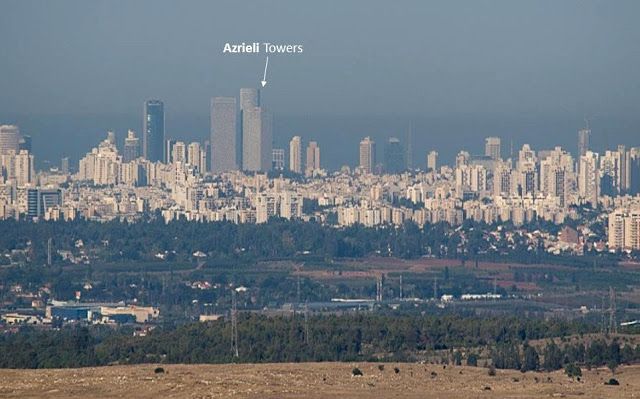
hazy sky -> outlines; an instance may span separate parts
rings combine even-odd
[[[593,116],[594,124],[610,117],[636,121],[640,105],[640,1],[525,1],[343,1],[65,1],[1,0],[0,7],[0,122],[14,122],[40,131],[46,125],[32,120],[49,116],[140,115],[143,99],[153,97],[166,101],[168,131],[202,138],[208,133],[208,103],[211,96],[236,95],[238,88],[260,84],[265,55],[222,55],[224,42],[261,41],[304,44],[303,55],[271,55],[268,86],[263,94],[264,103],[278,115],[303,117],[310,121],[325,115],[433,118],[449,117],[568,118],[578,123],[585,114]],[[52,128],[46,135],[67,134]],[[627,127],[635,134],[640,128],[632,123]],[[285,125],[276,135],[290,135]],[[576,129],[572,128],[567,133],[573,138]],[[45,133],[33,131],[34,138]],[[140,130],[140,120],[132,128]],[[197,121],[179,125],[182,120]]]

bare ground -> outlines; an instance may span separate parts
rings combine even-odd
[[[155,365],[122,366],[76,369],[32,370],[0,370],[0,398],[7,398],[210,398],[458,398],[640,398],[640,366],[620,367],[615,376],[621,386],[607,386],[603,383],[611,378],[611,372],[605,369],[583,371],[582,381],[572,381],[560,371],[551,373],[507,371],[499,370],[496,377],[488,376],[487,370],[482,368],[429,365],[387,363],[381,372],[375,363],[306,363],[298,364],[173,365],[162,365],[166,373],[154,374]],[[364,376],[352,377],[353,367],[359,367]],[[394,372],[396,366],[400,373]]]

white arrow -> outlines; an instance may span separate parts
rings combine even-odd
[[[267,83],[267,82],[266,78],[268,65],[269,58],[267,55],[264,71],[263,80],[261,81],[262,87],[265,87]]]

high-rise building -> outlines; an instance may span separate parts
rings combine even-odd
[[[620,194],[626,194],[629,190],[631,181],[629,172],[630,168],[630,159],[629,154],[624,145],[618,145],[617,150],[619,158],[619,162],[618,185]]]
[[[495,160],[501,160],[501,139],[498,137],[487,137],[485,140],[485,155]]]
[[[366,173],[373,173],[376,165],[376,148],[375,141],[371,140],[370,137],[366,137],[360,142],[359,149],[359,165],[362,170]]]
[[[427,171],[434,171],[434,173],[437,169],[437,166],[438,152],[434,150],[431,150],[427,155]]]
[[[140,140],[136,136],[134,130],[128,130],[128,133],[124,143],[123,158],[123,162],[130,162],[136,159],[140,156]]]
[[[291,140],[289,144],[289,167],[291,171],[298,174],[302,174],[302,142],[300,136],[294,136]]]
[[[269,112],[260,107],[254,107],[252,108],[246,108],[242,111],[243,117],[242,127],[243,133],[243,170],[250,171],[260,171],[265,172],[271,169],[272,155],[272,118]]]
[[[211,100],[211,170],[214,174],[238,169],[237,155],[238,151],[237,144],[237,132],[236,123],[237,119],[236,102],[236,98],[232,97],[216,97]]]
[[[69,163],[69,158],[67,157],[63,157],[61,160],[61,170],[62,174],[69,174],[70,170]]]
[[[598,154],[588,150],[586,153],[579,158],[578,175],[578,192],[581,199],[585,202],[590,203],[592,207],[596,207],[598,203],[599,189],[599,183],[600,183],[598,167],[599,162],[599,158]]]
[[[172,158],[172,154],[173,146],[176,142],[176,140],[174,139],[166,139],[164,143],[163,160],[164,164],[170,164],[173,162]]]
[[[19,151],[19,141],[20,137],[19,128],[14,125],[0,125],[0,154],[6,154],[12,151],[16,153]]]
[[[165,124],[164,105],[162,101],[158,100],[149,100],[144,103],[143,139],[143,154],[144,158],[152,162],[161,162],[166,159],[166,154],[164,154],[165,132]]]
[[[640,250],[640,209],[633,209],[629,210],[617,209],[608,215],[608,244],[610,249]]]
[[[196,142],[191,142],[187,147],[187,152],[186,163],[192,166],[200,173],[204,173],[204,166],[203,162],[206,162],[206,158],[203,158],[203,152],[201,148],[200,143]]]
[[[395,174],[403,172],[406,168],[405,159],[404,157],[405,153],[404,149],[403,149],[399,139],[395,137],[390,137],[386,145],[384,150],[385,160],[385,169],[388,173]]]
[[[640,147],[634,147],[630,149],[629,155],[630,161],[629,160],[630,167],[629,171],[630,177],[630,187],[629,192],[631,195],[635,195],[640,194]]]
[[[45,213],[51,208],[55,206],[59,207],[63,205],[63,192],[59,189],[49,189],[36,188],[27,190],[27,217],[31,219],[43,217]]]
[[[253,88],[241,88],[240,91],[240,129],[239,127],[240,136],[239,141],[241,145],[239,146],[237,154],[238,159],[237,162],[241,169],[245,169],[243,156],[245,155],[244,149],[245,141],[244,139],[245,109],[252,109],[261,105],[260,98],[260,90]]]
[[[285,150],[281,148],[274,148],[272,151],[272,169],[278,171],[283,171],[285,167]]]
[[[172,162],[175,164],[179,162],[180,163],[184,165],[187,161],[187,154],[186,147],[185,143],[181,141],[177,141],[173,146],[172,151]]]
[[[584,129],[580,129],[578,132],[578,156],[580,157],[586,155],[586,153],[590,148],[590,141],[591,131],[588,127]]]
[[[33,183],[35,179],[34,158],[35,157],[25,150],[21,150],[18,154],[15,155],[14,168],[14,172],[16,183],[18,187],[24,187]]]
[[[309,176],[313,176],[315,172],[321,169],[320,162],[320,148],[316,141],[309,141],[306,151],[306,160],[305,175],[309,177]]]

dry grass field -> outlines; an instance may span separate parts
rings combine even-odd
[[[495,377],[488,376],[487,369],[467,367],[410,364],[384,364],[384,370],[379,370],[379,363],[306,363],[299,364],[174,365],[163,365],[164,373],[154,373],[155,365],[122,366],[76,369],[34,370],[0,370],[0,398],[7,398],[278,398],[526,398],[640,398],[640,366],[621,367],[615,372],[620,386],[608,386],[603,383],[613,376],[607,369],[584,371],[580,382],[571,380],[561,372],[546,373],[509,371],[498,370]],[[358,366],[364,376],[353,377],[351,370]]]

